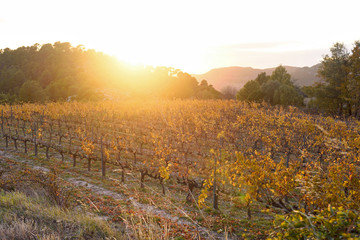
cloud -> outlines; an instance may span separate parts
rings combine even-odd
[[[300,43],[296,41],[278,41],[276,42],[255,42],[243,43],[224,45],[216,47],[215,48],[219,50],[245,50],[257,50],[272,49],[290,45],[292,46],[297,45]]]
[[[282,64],[282,65],[303,67],[306,66],[312,66],[316,64],[320,63],[324,55],[328,53],[329,50],[324,48],[319,48],[317,49],[303,50],[299,50],[283,52],[259,51],[250,51],[246,50],[242,51],[214,51],[210,53],[205,57],[207,65],[211,66],[211,68],[215,68],[233,66],[250,67],[263,69],[266,68],[272,68]]]

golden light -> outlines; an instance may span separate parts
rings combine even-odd
[[[246,1],[230,0],[219,1],[199,0],[184,0],[180,1],[158,0],[149,1],[143,0],[122,1],[108,0],[103,2],[79,0],[75,1],[65,0],[55,6],[44,0],[31,1],[19,0],[17,1],[5,1],[2,5],[3,12],[0,18],[0,26],[2,33],[1,48],[27,46],[37,43],[71,42],[73,46],[81,44],[88,48],[92,48],[114,56],[133,64],[141,63],[158,66],[169,66],[193,73],[202,73],[212,68],[228,66],[252,66],[257,65],[273,67],[281,63],[288,64],[303,65],[311,59],[311,64],[315,63],[313,57],[304,58],[304,62],[295,62],[297,58],[281,57],[272,60],[268,53],[279,53],[299,51],[309,51],[323,49],[327,50],[334,42],[339,41],[350,44],[359,38],[355,30],[358,19],[359,0],[345,0],[340,5],[338,1],[312,0],[294,1],[280,0],[273,1],[261,0]],[[296,44],[280,46],[274,48],[242,49],[240,55],[237,49],[221,48],[217,47],[238,44],[246,44],[255,42],[264,43],[298,42]],[[320,24],[320,19],[327,19]],[[253,62],[247,60],[256,58]]]

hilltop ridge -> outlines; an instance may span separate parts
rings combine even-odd
[[[257,75],[262,72],[266,72],[269,76],[276,67],[270,68],[260,69],[249,67],[232,66],[232,67],[215,68],[203,74],[193,74],[193,76],[197,78],[198,81],[205,79],[208,83],[213,85],[216,89],[220,90],[225,87],[230,86],[234,87],[238,89],[242,88],[246,82],[256,78]],[[288,72],[291,76],[296,85],[301,86],[308,86],[320,80],[317,76],[317,72],[320,64],[315,65],[310,67],[304,67],[284,66]]]

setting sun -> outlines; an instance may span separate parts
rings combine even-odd
[[[360,7],[358,1],[344,0],[340,7],[337,1],[305,1],[291,2],[283,0],[273,1],[188,1],[166,1],[162,0],[150,1],[105,1],[101,4],[96,1],[62,1],[62,4],[51,6],[47,0],[30,1],[5,1],[1,8],[5,10],[0,17],[0,27],[3,31],[0,46],[14,48],[24,45],[61,41],[70,42],[75,46],[79,44],[113,55],[127,62],[176,67],[191,73],[202,73],[212,68],[231,66],[272,67],[280,64],[300,66],[317,64],[323,54],[328,52],[328,46],[340,40],[349,46],[359,37],[354,29],[353,23],[357,22],[357,9]],[[307,53],[307,57],[296,58],[289,55]],[[17,9],[17,14],[13,13],[12,9]],[[347,9],[339,10],[343,6]]]
[[[150,45],[138,45],[140,44],[128,45],[128,49],[114,50],[103,50],[113,54],[119,59],[134,65],[139,64],[143,64],[155,66],[175,66],[180,69],[186,69],[190,72],[195,72],[199,67],[204,69],[207,67],[201,64],[203,59],[204,51],[200,49],[192,49],[188,47],[174,46],[170,43],[160,44],[155,41],[152,43],[147,43]],[[193,57],[189,58],[190,55],[193,55]],[[172,57],[176,54],[176,58]]]

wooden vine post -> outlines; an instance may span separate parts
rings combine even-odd
[[[4,136],[4,117],[3,114],[4,116],[3,110],[2,108],[1,115],[1,128],[2,136]]]
[[[217,161],[218,159],[215,155],[214,160],[214,169],[213,176],[214,174],[213,187],[213,208],[217,210],[219,209],[218,206],[218,197],[216,191],[217,181],[217,177],[216,173],[217,169]],[[222,137],[220,137],[219,142],[220,142],[219,155],[219,160],[221,160],[222,156]]]
[[[101,156],[101,165],[102,173],[102,177],[105,177],[106,175],[105,157],[104,156],[103,141],[103,140],[102,136],[100,140]]]
[[[37,158],[38,153],[37,144],[37,125],[34,121],[34,125],[33,127],[34,131],[33,135],[34,133],[34,153]]]
[[[76,157],[77,157],[75,152],[74,154],[73,152],[73,167],[76,167]]]

